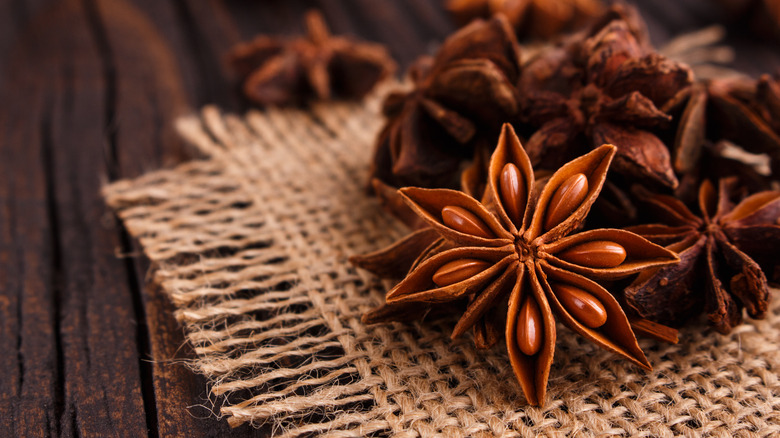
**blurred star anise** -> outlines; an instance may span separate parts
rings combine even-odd
[[[556,339],[555,317],[596,345],[649,369],[650,365],[639,347],[628,320],[615,298],[593,279],[613,279],[622,278],[649,268],[678,262],[675,254],[630,232],[616,229],[598,229],[577,233],[602,187],[615,151],[615,146],[604,145],[564,165],[540,188],[535,180],[530,161],[511,126],[505,123],[488,168],[488,183],[481,202],[460,191],[409,187],[400,190],[407,203],[431,227],[416,232],[416,237],[404,239],[390,251],[396,261],[398,253],[420,254],[405,278],[387,293],[385,305],[367,314],[363,321],[399,320],[410,313],[417,314],[429,305],[468,299],[469,305],[452,332],[453,339],[473,327],[477,346],[489,347],[497,341],[503,330],[512,367],[529,403],[543,405]]]
[[[675,191],[675,196],[687,203],[696,203],[701,180],[709,179],[715,180],[730,176],[738,177],[740,184],[753,192],[773,188],[772,170],[780,170],[780,121],[780,84],[765,74],[759,80],[737,77],[710,80],[693,84],[681,109],[674,140],[673,164],[676,172],[681,176],[680,185]]]
[[[635,226],[629,230],[679,253],[681,263],[644,272],[625,291],[626,302],[643,317],[664,323],[680,324],[703,309],[715,329],[725,334],[742,321],[742,308],[746,309],[751,318],[762,319],[768,310],[769,291],[766,274],[778,281],[780,262],[777,251],[780,246],[780,191],[764,191],[751,195],[735,205],[732,200],[736,178],[720,179],[718,192],[708,180],[702,183],[699,192],[699,205],[701,217],[696,216],[679,200],[671,196],[652,194],[640,189],[640,195],[660,217],[662,224]]]
[[[301,102],[311,97],[328,100],[333,97],[350,98],[362,98],[381,80],[395,70],[395,64],[384,46],[374,43],[360,42],[344,37],[331,36],[321,14],[317,11],[309,11],[306,15],[307,37],[286,39],[262,35],[247,43],[239,44],[229,53],[228,61],[243,81],[243,92],[248,99],[260,105],[282,105]]]
[[[576,29],[586,24],[597,16],[603,10],[603,3],[598,0],[447,0],[446,8],[460,24],[465,24],[476,18],[486,18],[500,13],[506,15],[519,36],[525,36],[543,38],[549,38],[564,31]]]
[[[717,132],[721,137],[732,141],[750,152],[767,154],[771,158],[773,171],[780,172],[780,78],[764,75],[759,79],[731,79],[713,80],[708,83],[706,93],[709,103],[707,107],[707,117],[712,119],[709,123],[717,128]],[[697,103],[689,102],[687,110]]]
[[[666,111],[680,100],[692,82],[692,73],[687,66],[667,59],[651,50],[644,44],[636,26],[618,17],[605,25],[584,41],[575,41],[541,53],[524,67],[519,87],[520,96],[524,99],[524,112],[530,123],[539,128],[527,142],[527,150],[533,162],[543,168],[556,168],[565,160],[583,153],[583,145],[594,147],[608,142],[619,146],[613,169],[630,180],[645,179],[673,189],[678,183],[670,163],[670,154],[664,143],[654,134],[653,129],[667,126],[672,117]]]
[[[519,77],[520,63],[519,46],[505,18],[500,15],[488,21],[478,20],[449,37],[443,44],[434,59],[423,58],[414,64],[410,70],[413,87],[412,91],[391,93],[386,99],[383,110],[387,121],[377,140],[371,176],[393,186],[456,187],[461,164],[472,157],[474,146],[481,137],[495,138],[502,123],[517,117],[519,106],[514,85]]]

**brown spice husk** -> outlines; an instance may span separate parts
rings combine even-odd
[[[670,196],[654,195],[638,188],[639,195],[651,206],[663,222],[658,224],[635,226],[631,230],[678,253],[682,262],[678,265],[656,269],[643,273],[625,290],[626,302],[642,317],[668,324],[680,325],[703,310],[714,328],[725,335],[743,320],[743,307],[751,318],[760,319],[765,318],[770,297],[768,283],[780,265],[775,249],[780,245],[780,191],[765,191],[753,194],[735,205],[733,200],[736,178],[721,179],[717,191],[708,180],[702,184],[699,191],[699,204],[700,216],[695,215],[680,201]]]
[[[387,121],[376,142],[371,175],[389,186],[457,187],[461,170],[467,160],[472,158],[475,148],[487,138],[495,138],[502,123],[518,117],[519,109],[515,86],[519,76],[520,64],[519,46],[505,18],[500,15],[487,21],[478,20],[447,38],[434,58],[422,57],[410,69],[411,91],[391,93],[385,100],[384,111]]]

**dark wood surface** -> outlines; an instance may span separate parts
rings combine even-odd
[[[244,104],[235,93],[235,82],[221,60],[231,45],[259,33],[289,34],[302,32],[301,14],[309,7],[321,8],[335,33],[348,33],[384,43],[403,67],[422,53],[430,52],[454,28],[437,0],[220,0],[0,0],[0,437],[26,436],[153,437],[268,436],[268,430],[243,427],[233,430],[210,413],[205,381],[181,364],[191,354],[172,315],[172,307],[163,294],[145,281],[148,264],[98,196],[101,185],[190,159],[171,127],[176,116],[210,102],[232,111],[243,111]],[[650,0],[640,3],[657,44],[676,34],[700,28],[722,17],[710,1]],[[738,49],[737,66],[753,74],[780,67],[778,45],[752,40],[741,27],[732,25],[730,41]]]

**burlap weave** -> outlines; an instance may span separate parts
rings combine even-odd
[[[210,379],[210,391],[230,425],[271,423],[277,436],[559,436],[768,436],[780,434],[780,318],[776,299],[768,318],[737,327],[730,336],[721,336],[699,324],[683,330],[679,346],[640,341],[655,369],[648,373],[593,346],[561,325],[545,407],[526,407],[502,346],[486,352],[475,350],[469,335],[455,342],[448,338],[456,317],[419,323],[363,326],[360,315],[380,302],[387,285],[347,264],[347,256],[384,247],[406,231],[380,210],[377,202],[364,193],[372,142],[381,122],[376,98],[363,105],[341,104],[315,107],[309,111],[291,110],[250,111],[245,117],[222,114],[212,106],[180,123],[181,133],[210,158],[108,186],[104,195],[155,264],[155,278],[170,297],[197,358],[191,366]]]

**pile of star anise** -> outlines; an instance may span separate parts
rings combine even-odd
[[[780,167],[780,76],[765,75],[758,79],[697,80],[687,65],[664,58],[652,48],[640,16],[629,6],[617,5],[592,18],[586,29],[557,39],[526,57],[515,26],[500,12],[485,20],[477,19],[448,38],[433,57],[423,57],[409,69],[410,86],[387,97],[384,107],[386,122],[376,142],[371,188],[387,209],[412,228],[410,235],[389,248],[352,259],[354,263],[383,277],[402,279],[387,295],[386,304],[364,316],[367,323],[413,319],[443,309],[462,309],[463,315],[453,329],[453,338],[471,329],[478,348],[490,348],[503,337],[516,375],[530,404],[542,404],[553,355],[557,320],[599,346],[649,368],[633,332],[673,341],[677,333],[666,325],[679,326],[704,313],[715,330],[725,334],[742,321],[744,310],[752,318],[763,318],[768,310],[769,283],[780,281],[780,194],[776,177]]]

